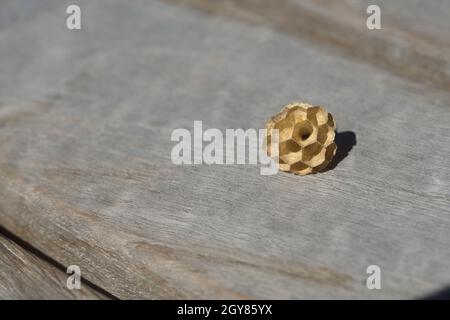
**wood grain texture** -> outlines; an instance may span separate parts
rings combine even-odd
[[[0,235],[0,299],[99,299],[106,299],[103,295],[82,284],[81,290],[69,290],[66,286],[66,282],[68,275],[54,266],[36,256],[2,235]]]
[[[450,87],[450,43],[448,35],[450,29],[448,1],[438,0],[426,2],[417,0],[397,0],[393,1],[383,0],[374,2],[369,0],[237,0],[220,0],[216,1],[200,0],[164,0],[170,3],[182,4],[211,14],[234,18],[249,23],[271,27],[299,38],[310,40],[319,45],[334,49],[350,58],[355,58],[384,68],[398,75],[448,91]],[[367,15],[366,10],[370,4],[380,5],[382,17],[382,29],[377,31],[369,30],[366,26]]]
[[[335,55],[331,49],[261,26],[253,26],[162,2],[81,1],[84,25],[79,33],[65,30],[60,14],[65,11],[65,1],[53,1],[28,20],[3,27],[0,34],[0,224],[64,265],[78,264],[88,280],[121,298],[410,298],[434,292],[450,284],[450,233],[450,164],[450,110],[448,93],[410,82],[380,68]],[[202,120],[205,128],[263,128],[265,121],[287,103],[296,99],[326,106],[338,123],[338,149],[346,151],[332,171],[303,177],[282,173],[272,176],[260,176],[258,166],[175,166],[170,159],[172,129],[193,127],[193,120]],[[382,290],[368,290],[365,285],[367,265],[376,264],[382,268]],[[10,6],[21,6],[19,0]]]

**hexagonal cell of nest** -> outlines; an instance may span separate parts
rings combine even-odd
[[[303,175],[323,170],[330,162],[334,156],[337,148],[334,142],[336,125],[333,118],[324,107],[315,106],[305,103],[292,103],[287,105],[275,116],[270,119],[266,125],[266,146],[268,155],[270,156],[270,146],[272,142],[272,129],[279,129],[279,152],[280,170],[292,172],[296,174]]]

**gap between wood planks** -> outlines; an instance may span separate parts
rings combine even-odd
[[[24,250],[32,254],[38,258],[53,266],[64,273],[66,273],[67,268],[57,261],[52,258],[33,246],[17,236],[12,233],[0,225],[0,235],[13,242],[19,246]],[[115,300],[119,300],[119,298],[97,285],[93,283],[85,278],[81,277],[83,285],[87,286],[94,291],[101,294],[110,299]]]

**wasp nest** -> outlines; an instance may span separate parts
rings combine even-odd
[[[331,114],[328,113],[324,107],[314,106],[304,103],[293,103],[286,106],[275,116],[270,119],[266,125],[267,133],[266,131],[267,153],[271,156],[272,129],[279,129],[279,166],[280,170],[292,172],[296,174],[303,175],[321,171],[328,165],[335,154],[337,148],[334,142],[336,125]]]

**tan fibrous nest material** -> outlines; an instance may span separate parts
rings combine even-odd
[[[266,125],[266,146],[268,155],[271,156],[271,152],[272,134],[271,129],[279,129],[279,169],[301,175],[322,171],[330,163],[336,152],[337,147],[334,142],[336,125],[331,114],[328,113],[324,107],[314,106],[304,103],[292,103],[287,105],[275,116],[270,119]]]

